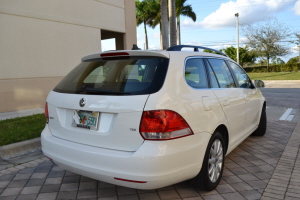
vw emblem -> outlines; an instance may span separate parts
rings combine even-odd
[[[79,102],[79,104],[82,108],[83,107],[86,105],[86,99],[85,98],[81,98]]]

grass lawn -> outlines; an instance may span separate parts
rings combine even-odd
[[[37,114],[33,115],[24,117],[20,117],[12,119],[0,120],[0,146],[18,142],[27,140],[39,137],[45,125],[46,120],[44,114]]]
[[[300,72],[271,72],[267,73],[248,73],[248,74],[252,80],[258,79],[259,80],[300,80]]]

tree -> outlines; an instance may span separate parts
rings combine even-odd
[[[298,63],[300,63],[300,32],[294,32],[293,34],[296,38],[296,40],[292,41],[290,41],[298,46],[299,55],[298,58],[299,56]]]
[[[203,52],[216,54],[221,55],[222,55],[222,54],[215,51],[209,50],[208,49],[204,49]],[[220,51],[221,51],[221,50],[220,49]]]
[[[146,1],[141,1],[137,0],[135,1],[136,7],[136,22],[137,26],[138,26],[143,23],[144,27],[145,39],[145,48],[148,49],[148,39],[147,32],[146,23],[149,18],[149,13],[146,8],[147,4],[146,5]]]
[[[297,64],[300,58],[300,56],[295,56],[297,57],[290,58],[287,63],[288,64]]]
[[[165,3],[160,0],[145,0],[143,1],[136,0],[136,1],[140,2],[136,3],[137,7],[140,11],[145,13],[137,15],[137,20],[138,22],[138,18],[140,23],[136,23],[139,25],[144,22],[145,31],[145,35],[147,35],[146,25],[148,25],[152,28],[154,28],[158,25],[160,25],[161,41],[161,48],[163,48],[162,41],[162,18],[161,5],[163,2],[167,9],[166,14],[167,12],[168,13],[168,5],[167,7],[166,1]],[[177,23],[177,43],[180,44],[180,15],[186,16],[191,18],[194,21],[196,21],[196,15],[193,11],[191,5],[187,5],[185,4],[187,0],[175,0],[176,13]],[[139,6],[137,5],[142,2],[145,2],[145,7],[141,9],[139,8],[138,7]],[[139,15],[144,17],[147,20],[140,20],[140,19]],[[169,39],[168,39],[164,42],[167,42],[169,48]],[[168,15],[167,16],[166,24],[168,24]],[[168,29],[168,25],[164,27]],[[167,36],[164,36],[168,38],[168,33]]]
[[[277,64],[285,64],[285,63],[281,58],[277,58],[276,61]]]
[[[281,64],[285,64],[285,62],[280,58],[273,57],[272,59],[272,63],[270,64],[274,65]]]
[[[144,27],[145,37],[145,45],[147,50],[148,48],[148,41],[147,30],[146,25],[147,25],[153,28],[151,24],[151,21],[156,18],[159,18],[160,20],[160,5],[159,1],[161,0],[144,0],[142,1],[136,0],[136,22],[137,26],[138,26],[143,23]]]
[[[239,61],[241,66],[244,66],[245,63],[253,63],[255,61],[255,57],[256,57],[254,52],[249,50],[249,47],[247,46],[243,47],[245,48],[239,47]],[[231,46],[232,47],[228,47],[225,49],[221,49],[221,51],[225,53],[227,55],[232,59],[235,61],[237,61],[237,49],[235,47]]]
[[[176,0],[176,8],[177,26],[177,44],[180,45],[181,43],[180,23],[180,15],[182,15],[191,18],[195,23],[196,19],[196,15],[194,11],[193,10],[191,5],[185,5],[185,4],[187,0]]]
[[[246,46],[245,48],[239,47],[239,57],[240,65],[243,66],[244,66],[245,63],[252,63],[254,62],[256,57],[254,52],[249,50],[250,49]],[[220,51],[224,53],[232,59],[232,60],[237,61],[237,51],[235,47],[231,46],[232,47],[228,47],[225,49],[221,49]],[[209,50],[204,50],[203,52],[219,54],[219,53]]]
[[[269,60],[273,57],[280,56],[284,56],[290,53],[289,49],[287,46],[279,42],[284,42],[290,35],[290,30],[284,25],[286,24],[281,23],[276,20],[272,21],[268,21],[263,24],[249,24],[245,26],[242,30],[248,41],[246,43],[258,53],[256,54],[267,59],[267,71],[269,71]]]
[[[168,0],[169,6],[168,5],[169,11],[169,15],[170,31],[170,46],[175,46],[177,42],[176,35],[176,13],[175,0]]]
[[[161,0],[160,4],[161,10],[161,26],[162,40],[163,48],[164,50],[168,48],[169,46],[168,29],[169,31],[168,26],[168,12],[167,1],[165,0]]]
[[[271,65],[276,65],[277,64],[276,61],[276,57],[273,57],[271,60]]]

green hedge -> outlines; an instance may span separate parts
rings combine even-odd
[[[275,65],[269,66],[269,72],[295,72],[300,71],[300,63],[296,64],[289,64]],[[267,72],[267,66],[259,66],[257,67],[248,67],[244,68],[247,73],[254,73]]]

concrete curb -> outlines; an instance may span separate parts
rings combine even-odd
[[[37,114],[44,113],[44,108],[35,108],[35,109],[19,110],[18,111],[6,112],[0,113],[0,120],[13,119],[11,118],[21,117]]]
[[[262,80],[265,82],[279,82],[277,83],[284,82],[300,82],[300,80]]]
[[[41,143],[40,138],[37,138],[33,139],[11,144],[3,146],[0,147],[0,159],[6,160],[7,159],[25,154],[27,153],[36,151],[41,149]]]

